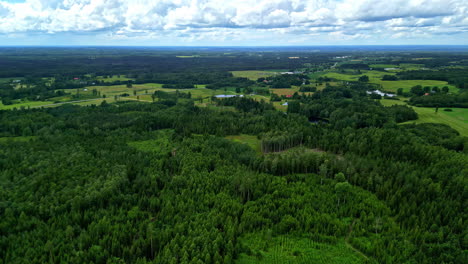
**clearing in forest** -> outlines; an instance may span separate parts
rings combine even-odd
[[[240,135],[236,135],[226,136],[225,138],[233,141],[236,142],[248,145],[250,147],[255,150],[258,154],[261,154],[261,142],[258,138],[257,136],[242,134]]]
[[[344,241],[340,241],[335,244],[329,244],[316,242],[311,239],[287,236],[280,236],[271,238],[267,240],[262,239],[258,236],[252,234],[245,237],[241,242],[250,248],[250,254],[242,253],[235,264],[274,263],[280,264],[285,263],[296,264],[303,263],[324,263],[331,264],[346,263],[351,264],[366,263],[366,259],[358,253],[347,247]]]

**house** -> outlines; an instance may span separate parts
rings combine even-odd
[[[292,98],[293,95],[286,95],[286,98]]]
[[[281,105],[285,106],[288,106],[288,102],[286,102]]]

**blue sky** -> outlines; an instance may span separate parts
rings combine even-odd
[[[0,45],[86,45],[187,46],[234,46],[319,45],[468,45],[468,1],[462,0],[314,0],[127,0],[0,0]]]

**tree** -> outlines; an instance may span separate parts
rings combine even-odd
[[[415,85],[417,86],[413,86],[410,91],[413,94],[418,96],[422,96],[424,93],[424,91],[421,85]]]
[[[369,77],[367,75],[363,75],[359,77],[358,81],[361,82],[369,82]]]

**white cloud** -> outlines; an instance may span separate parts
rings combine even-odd
[[[119,39],[168,36],[196,41],[200,39],[216,39],[222,41],[233,39],[247,39],[256,36],[276,34],[291,35],[284,39],[290,41],[290,36],[305,37],[320,34],[332,39],[406,38],[410,36],[424,36],[440,34],[467,33],[468,23],[468,3],[464,0],[343,0],[339,1],[323,0],[233,0],[228,1],[210,0],[28,0],[24,3],[10,3],[0,0],[0,34],[19,34],[23,33],[48,34],[73,33],[91,34],[95,32]]]

